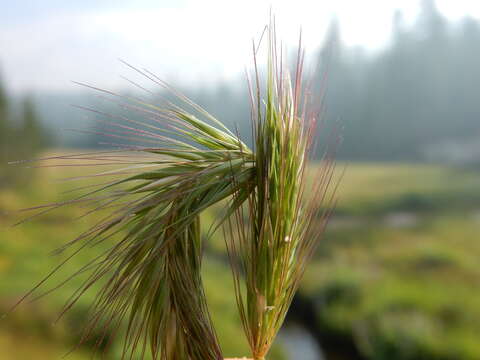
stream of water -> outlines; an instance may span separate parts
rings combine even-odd
[[[316,340],[307,329],[300,325],[294,324],[290,324],[282,329],[279,335],[279,339],[287,354],[289,360],[326,360],[324,355]]]

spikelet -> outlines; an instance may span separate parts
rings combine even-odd
[[[246,206],[238,208],[235,219],[229,221],[231,234],[228,246],[236,287],[237,302],[248,341],[255,360],[264,359],[270,348],[283,322],[306,266],[324,229],[333,201],[333,193],[327,198],[327,191],[332,178],[333,163],[329,156],[323,163],[313,188],[308,188],[308,199],[304,199],[306,180],[306,168],[315,128],[316,117],[310,112],[307,94],[302,84],[303,52],[300,45],[293,82],[282,58],[277,56],[279,49],[276,42],[274,27],[271,23],[268,32],[268,65],[265,88],[263,96],[258,73],[255,74],[256,87],[250,91],[257,97],[252,101],[255,127],[255,189],[250,194]],[[326,204],[326,211],[319,210]],[[244,276],[245,286],[241,283]]]
[[[86,213],[109,211],[96,225],[62,247],[58,252],[71,251],[65,260],[19,301],[29,298],[68,261],[86,247],[109,243],[110,247],[86,264],[70,277],[88,273],[87,279],[66,303],[61,315],[74,306],[81,296],[96,284],[102,284],[90,312],[90,321],[83,333],[81,343],[98,334],[97,343],[101,345],[124,328],[122,359],[197,360],[222,360],[223,356],[210,316],[201,279],[202,249],[200,214],[214,204],[226,204],[224,214],[217,224],[226,224],[226,242],[233,272],[236,296],[242,323],[255,360],[264,359],[283,321],[306,265],[325,226],[333,198],[326,195],[332,178],[333,162],[327,157],[305,202],[305,171],[315,129],[315,117],[308,107],[307,96],[302,86],[303,52],[300,46],[295,74],[292,81],[278,52],[274,27],[268,27],[268,65],[265,91],[262,95],[258,71],[256,69],[256,87],[251,89],[255,152],[215,118],[149,71],[128,66],[150,81],[170,91],[182,105],[157,106],[142,98],[121,95],[84,84],[123,109],[143,116],[144,120],[123,116],[116,116],[94,109],[82,108],[102,117],[101,122],[110,128],[104,132],[94,132],[118,141],[129,142],[119,150],[58,156],[39,160],[94,163],[123,166],[115,170],[103,171],[87,177],[112,179],[91,188],[84,194],[69,201],[31,208],[40,211],[37,215],[72,204],[88,205],[91,210]],[[322,205],[327,205],[327,210],[321,212]]]

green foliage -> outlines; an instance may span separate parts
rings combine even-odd
[[[211,206],[223,204],[223,214],[212,227],[212,233],[225,222],[237,221],[236,233],[228,243],[240,316],[254,359],[264,359],[270,349],[284,319],[306,265],[325,226],[329,211],[316,211],[326,198],[325,192],[332,178],[332,160],[327,159],[305,205],[303,199],[305,168],[316,120],[307,105],[302,82],[303,53],[299,52],[296,74],[292,83],[282,59],[276,59],[277,48],[274,30],[269,26],[269,69],[264,100],[261,94],[258,71],[253,123],[255,142],[254,153],[221,122],[150,72],[126,65],[147,79],[171,92],[178,100],[159,107],[139,97],[123,96],[87,85],[124,109],[137,112],[144,116],[143,120],[105,113],[95,109],[83,108],[103,117],[100,123],[110,127],[102,134],[128,142],[122,150],[47,157],[39,161],[61,160],[66,163],[52,166],[72,166],[77,159],[96,165],[113,165],[114,169],[79,178],[108,177],[109,181],[80,188],[89,190],[71,199],[26,209],[39,211],[39,215],[73,204],[88,206],[86,214],[101,213],[96,224],[57,250],[64,260],[19,301],[17,305],[30,298],[68,262],[87,248],[100,248],[99,253],[84,263],[76,272],[47,293],[67,283],[72,278],[84,274],[86,278],[67,300],[61,313],[60,318],[94,287],[97,294],[90,307],[90,320],[83,332],[80,342],[94,341],[100,349],[122,328],[123,344],[121,359],[148,358],[167,360],[219,360],[224,358],[209,312],[201,275],[203,244],[201,214]],[[24,102],[24,134],[32,150],[38,148],[34,115],[31,103]],[[236,266],[237,256],[245,270],[246,306],[242,299],[241,273]],[[312,225],[319,214],[322,226],[315,231]],[[246,227],[243,216],[244,208],[250,217]]]
[[[350,163],[345,165],[347,173],[346,180],[340,184],[338,204],[336,210],[336,215],[369,217],[381,216],[393,212],[420,212],[424,214],[442,212],[457,212],[468,208],[472,210],[476,209],[480,196],[478,189],[478,172],[458,168],[425,164],[363,163]],[[314,169],[312,169],[310,175],[313,180]]]
[[[13,110],[14,107],[5,90],[2,86],[0,78],[0,186],[4,186],[12,184],[25,184],[30,179],[32,179],[32,171],[8,165],[8,163],[17,160],[31,159],[48,145],[49,141],[44,129],[40,125],[39,121],[32,98],[28,97],[24,98],[21,104],[21,115],[16,114]]]
[[[15,151],[21,153],[16,156],[23,155],[22,159],[27,159],[38,153],[45,148],[50,142],[45,130],[41,127],[35,107],[33,98],[29,97],[25,97],[21,102],[22,113],[21,117],[22,121],[19,130],[19,135],[22,140],[22,144]]]
[[[137,149],[138,154],[118,162],[128,167],[97,174],[119,176],[119,180],[114,180],[71,201],[56,203],[45,207],[54,209],[73,202],[94,203],[93,211],[120,204],[118,209],[64,247],[61,251],[76,245],[81,249],[87,246],[97,246],[120,232],[124,233],[121,239],[98,256],[81,267],[78,273],[91,270],[87,280],[65,305],[65,311],[72,307],[92,285],[106,278],[93,306],[93,317],[83,336],[86,340],[92,333],[103,332],[105,337],[125,320],[127,325],[124,341],[123,356],[130,358],[143,357],[149,345],[151,357],[165,359],[221,359],[221,351],[209,317],[200,274],[202,254],[199,215],[203,210],[235,193],[243,200],[250,190],[248,183],[253,174],[252,155],[246,146],[221,125],[216,128],[177,107],[166,109],[130,99],[134,106],[143,106],[142,111],[174,125],[178,135],[191,143],[168,137],[168,131],[156,128],[157,133],[129,128],[133,136],[145,135],[165,145],[161,147]],[[115,163],[116,152],[97,154],[84,154],[79,157],[85,160],[101,160]],[[211,122],[219,125],[218,121],[179,95],[184,102],[202,113]],[[70,161],[77,159],[78,155],[59,157]],[[137,126],[151,127],[148,123],[135,122]],[[235,200],[231,205],[233,210],[237,207]]]
[[[61,182],[51,187],[51,179],[55,177],[77,177],[86,171],[80,167],[54,167],[39,169],[39,184],[26,192],[19,189],[1,189],[0,194],[0,258],[0,312],[4,313],[23,292],[30,287],[33,279],[39,279],[66,258],[66,254],[48,256],[51,250],[62,245],[65,239],[72,239],[87,228],[95,225],[98,221],[98,212],[78,218],[93,208],[66,207],[60,212],[49,213],[35,221],[28,222],[18,227],[10,227],[12,223],[21,218],[22,214],[13,211],[33,203],[45,203],[46,199],[63,201],[69,197],[67,190],[71,190],[71,182]],[[70,310],[53,327],[52,324],[58,317],[62,307],[86,279],[86,274],[81,274],[70,280],[52,294],[32,303],[26,303],[0,321],[0,359],[10,359],[7,354],[18,345],[18,339],[22,339],[22,349],[18,359],[30,359],[49,360],[53,358],[59,358],[78,345],[82,326],[86,326],[91,305],[102,284],[96,284],[79,299],[75,307]],[[222,349],[228,357],[248,353],[248,346],[243,335],[240,320],[235,307],[235,298],[228,264],[206,256],[202,269],[206,295],[209,307]],[[45,289],[53,288],[76,272],[83,265],[107,250],[117,236],[109,242],[92,247],[87,247],[64,266],[62,271],[54,275],[44,285]],[[92,338],[67,357],[75,359],[89,359],[95,350],[96,342],[103,334],[103,329],[92,333]],[[105,352],[106,359],[119,359],[123,349],[121,339],[113,340]],[[93,180],[81,179],[81,186],[87,186]],[[208,236],[208,227],[203,227],[204,236]],[[283,359],[279,355],[271,359]],[[107,333],[107,338],[111,339],[111,333]]]
[[[234,273],[238,306],[254,360],[264,359],[270,348],[283,322],[307,263],[322,232],[323,225],[313,230],[312,225],[314,219],[326,221],[329,212],[317,212],[322,204],[331,205],[325,194],[331,179],[332,165],[330,158],[321,166],[320,175],[314,187],[310,189],[308,202],[303,201],[306,167],[315,117],[306,115],[310,110],[302,83],[303,51],[299,49],[298,61],[293,80],[283,64],[284,59],[276,57],[281,51],[276,42],[274,31],[271,24],[268,33],[268,68],[264,95],[259,80],[259,74],[255,72],[256,86],[249,91],[256,97],[252,101],[255,130],[255,187],[248,199],[247,209],[240,208],[236,215],[236,222],[232,229],[231,241],[227,243]],[[242,281],[244,275],[245,288]]]
[[[11,132],[10,131],[10,120],[9,116],[8,101],[6,93],[0,81],[0,170],[3,174],[5,172],[6,164],[9,151],[8,145],[10,141]],[[0,183],[5,182],[1,178],[5,177],[5,175],[0,176]]]
[[[480,298],[476,285],[480,274],[478,268],[478,203],[473,186],[480,178],[479,172],[437,167],[401,165],[352,165],[343,180],[339,207],[344,209],[339,217],[345,221],[338,221],[335,216],[313,263],[309,268],[300,291],[316,305],[318,326],[330,334],[353,339],[363,355],[369,359],[477,359],[480,355],[480,348],[477,341]],[[406,209],[399,203],[390,201],[413,193],[422,198],[443,198],[452,200],[435,202],[428,210],[415,206]],[[388,221],[388,214],[398,211],[414,216],[415,222],[407,226],[396,226]],[[356,211],[348,213],[344,210],[348,207]],[[375,203],[374,207],[383,211],[370,211]],[[374,188],[377,196],[370,195]],[[470,197],[462,196],[470,192]]]
[[[341,207],[355,207],[357,214],[362,214],[361,205],[365,205],[366,219],[360,216],[360,221],[340,223],[335,215],[299,290],[315,304],[318,324],[324,333],[355,339],[366,359],[406,359],[421,355],[426,359],[478,359],[480,355],[478,343],[480,297],[476,287],[480,274],[478,268],[478,211],[466,197],[457,197],[460,187],[479,182],[479,172],[463,172],[447,168],[404,165],[350,165],[342,183]],[[92,173],[81,167],[55,167],[40,169],[36,187],[28,191],[4,190],[0,191],[0,276],[0,296],[2,308],[6,308],[36,279],[58,264],[66,255],[50,257],[47,252],[99,221],[96,213],[77,219],[90,208],[67,207],[15,228],[8,227],[22,214],[15,214],[13,210],[52,199],[61,202],[70,197],[71,182],[50,183],[52,178],[74,178]],[[9,349],[22,348],[18,358],[49,360],[62,355],[78,342],[78,330],[87,317],[89,307],[101,285],[93,287],[54,328],[50,323],[57,317],[60,307],[82,283],[82,276],[75,278],[42,301],[20,308],[0,322],[0,347],[6,355]],[[227,265],[206,255],[202,268],[206,297],[222,350],[227,358],[248,353],[248,344],[241,334],[242,328],[239,316],[235,308],[235,296]],[[375,186],[380,195],[371,199],[382,209],[382,198],[389,203],[389,198],[399,198],[413,190],[421,195],[424,191],[424,181],[431,182],[434,191],[455,200],[456,207],[417,213],[419,223],[410,228],[394,228],[383,222],[384,213],[370,212],[370,203],[364,202],[367,193]],[[108,247],[109,243],[86,249],[70,262],[46,286],[51,288]],[[209,220],[202,229],[203,239],[207,238],[210,223],[223,214],[221,203],[216,213],[213,208],[204,214]],[[121,341],[116,341],[107,355],[114,359],[119,358],[122,351]],[[84,352],[90,352],[94,342],[86,345],[68,357],[82,358]],[[79,187],[96,183],[95,179],[82,178]],[[217,259],[222,259],[219,247],[215,249]],[[268,358],[274,360],[281,359],[271,352]],[[396,177],[398,186],[394,189],[390,184]],[[22,338],[21,347],[15,339]]]

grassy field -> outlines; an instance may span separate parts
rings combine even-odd
[[[350,165],[339,193],[341,198],[337,212],[303,284],[302,293],[315,303],[318,325],[329,332],[350,338],[368,359],[473,359],[480,359],[480,270],[478,266],[480,251],[480,173],[473,171],[435,167],[400,165]]]
[[[349,164],[339,190],[339,202],[336,213],[302,285],[301,293],[315,305],[315,322],[331,334],[351,339],[367,359],[480,359],[478,340],[480,333],[480,270],[477,265],[480,252],[480,172],[433,166],[378,164]],[[80,217],[87,209],[76,206],[53,212],[16,227],[9,226],[26,214],[15,212],[21,208],[67,199],[73,194],[64,191],[86,184],[85,180],[70,182],[56,180],[88,174],[86,168],[59,167],[38,169],[26,177],[35,175],[33,185],[0,190],[0,310],[5,310],[67,255],[51,256],[50,251],[81,232],[94,222],[97,215]],[[18,354],[13,359],[57,359],[76,344],[95,291],[88,293],[56,326],[52,325],[63,304],[82,281],[79,277],[38,302],[24,304],[16,311],[0,321],[0,359],[11,359],[10,353]],[[247,354],[247,349],[236,312],[230,274],[225,262],[223,242],[218,237],[209,246],[204,272],[207,294],[223,348],[228,356]],[[98,252],[98,248],[91,248],[74,258],[62,272],[48,283],[45,289],[66,277]],[[68,358],[77,360],[89,358],[90,350],[87,343]],[[115,343],[109,354],[112,359],[117,358],[119,347]],[[277,348],[276,353],[271,359],[281,359],[281,349]],[[213,220],[216,213],[212,212],[205,215]]]

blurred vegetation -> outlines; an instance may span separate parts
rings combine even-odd
[[[480,219],[480,121],[480,106],[476,87],[479,79],[480,23],[471,17],[454,24],[448,23],[431,0],[423,0],[422,12],[414,24],[406,25],[400,12],[395,15],[392,39],[387,47],[374,53],[343,46],[339,24],[332,23],[325,47],[316,54],[321,73],[328,70],[328,83],[326,124],[342,123],[343,143],[339,150],[340,159],[363,161],[348,165],[339,192],[340,197],[336,212],[299,292],[312,306],[309,328],[318,330],[320,339],[340,338],[352,344],[364,358],[373,360],[480,359],[478,336],[480,332],[480,271],[478,267]],[[85,112],[72,110],[66,104],[90,105],[115,114],[118,110],[84,95],[40,94],[34,98],[13,99],[0,85],[0,313],[4,311],[66,256],[49,256],[50,251],[76,236],[95,222],[93,216],[81,217],[89,208],[73,207],[50,213],[14,228],[8,227],[25,215],[15,210],[71,197],[70,188],[87,184],[55,181],[87,173],[89,169],[64,167],[38,169],[35,173],[21,166],[6,166],[7,161],[34,158],[52,139],[43,126],[52,131],[62,126],[83,128]],[[52,325],[65,301],[81,284],[80,276],[38,302],[26,304],[0,322],[0,360],[21,359],[56,359],[76,345],[95,289],[85,295],[78,305],[64,316],[56,326]],[[222,237],[217,235],[208,245],[204,271],[207,294],[222,345],[228,356],[247,354],[247,348],[235,310],[233,290]],[[213,89],[185,89],[185,93],[233,127],[236,123],[243,138],[251,134],[244,114],[249,114],[246,92],[233,83],[224,83]],[[103,136],[80,136],[56,133],[62,145],[91,148],[106,140]],[[71,274],[101,249],[91,248],[72,260],[62,273],[48,282],[46,289]],[[83,345],[68,358],[75,360],[90,358],[92,343]],[[114,360],[121,350],[115,342],[108,354]],[[205,215],[212,223],[217,215],[214,209]],[[280,345],[271,359],[283,359]],[[422,161],[453,164],[439,166],[425,165]],[[321,75],[315,80],[317,89],[321,84]]]
[[[468,16],[456,23],[451,23],[439,12],[434,0],[421,0],[421,12],[413,24],[408,24],[399,10],[392,19],[392,34],[388,45],[379,51],[370,52],[358,47],[350,48],[343,46],[341,29],[336,21],[332,23],[326,42],[327,46],[319,54],[321,69],[328,72],[328,86],[325,104],[327,109],[326,124],[340,123],[342,127],[343,144],[338,154],[342,158],[352,160],[436,161],[478,165],[480,157],[480,123],[478,119],[480,111],[476,81],[480,76],[480,71],[477,65],[480,52],[480,22]]]
[[[29,214],[16,211],[37,204],[42,204],[69,199],[72,194],[65,191],[97,182],[95,180],[65,181],[57,181],[61,179],[75,177],[98,171],[94,169],[56,167],[38,169],[34,187],[13,187],[0,189],[0,208],[4,209],[0,216],[0,314],[5,313],[24,293],[30,289],[64,259],[68,254],[53,256],[51,251],[77,236],[98,221],[99,214],[82,217],[89,209],[73,206],[49,213],[15,227],[10,226]],[[80,339],[82,326],[86,324],[86,318],[96,290],[101,284],[97,285],[83,296],[77,305],[55,324],[65,302],[80,286],[86,276],[78,276],[48,296],[32,303],[26,303],[0,321],[0,360],[11,360],[10,353],[22,338],[22,350],[15,359],[30,359],[49,360],[58,358],[75,348]],[[244,337],[236,307],[234,292],[230,269],[227,262],[214,256],[206,256],[203,269],[206,289],[212,317],[218,332],[221,344],[227,356],[236,356],[248,354],[249,348]],[[87,262],[109,245],[105,244],[100,247],[87,248],[67,263],[63,270],[51,278],[42,289],[46,291],[66,279]],[[95,341],[81,345],[71,359],[86,359],[90,357],[95,345]],[[118,359],[122,350],[120,342],[114,342],[105,353],[108,359]],[[272,359],[283,360],[281,346],[272,349]],[[98,351],[104,351],[103,344]],[[205,235],[209,228],[204,228]]]
[[[333,217],[325,239],[320,246],[313,264],[308,270],[300,293],[314,303],[316,326],[330,335],[350,339],[365,358],[377,360],[436,359],[480,359],[480,347],[478,341],[480,313],[480,293],[477,289],[480,282],[480,272],[477,265],[480,248],[477,240],[480,229],[480,172],[452,168],[412,165],[357,165],[350,166],[340,191],[341,197],[337,215]]]
[[[32,171],[24,168],[9,166],[8,163],[12,161],[32,159],[35,155],[49,145],[51,140],[50,136],[40,123],[39,116],[34,104],[33,98],[26,96],[17,105],[8,95],[0,79],[0,187],[24,184],[31,179]]]
[[[480,228],[480,197],[474,187],[480,183],[480,172],[435,166],[376,164],[353,164],[348,166],[340,191],[341,196],[338,209],[307,273],[299,294],[314,305],[310,318],[319,332],[351,342],[366,359],[382,360],[387,359],[480,359],[478,339],[480,319],[480,292],[476,290],[480,281],[480,272],[477,265],[480,247],[477,241]],[[35,187],[22,190],[4,189],[0,191],[0,206],[5,210],[0,218],[0,305],[2,312],[10,307],[22,294],[66,256],[50,256],[50,251],[89,227],[95,220],[95,216],[79,217],[89,209],[73,207],[47,214],[17,227],[7,227],[24,215],[13,210],[29,206],[69,198],[67,190],[87,183],[59,182],[55,180],[89,173],[85,168],[60,168],[39,169]],[[80,331],[95,291],[89,292],[57,325],[52,326],[64,302],[81,283],[80,276],[45,298],[23,306],[0,322],[0,360],[5,352],[16,347],[20,337],[23,345],[17,359],[29,359],[34,353],[36,359],[58,358],[77,344]],[[224,247],[218,235],[208,247],[204,273],[208,299],[222,345],[227,355],[247,354],[247,349],[234,303],[234,295]],[[101,249],[91,248],[72,260],[64,271],[47,283],[47,289],[68,276]],[[72,359],[88,358],[93,344],[85,344],[73,353]],[[108,356],[113,359],[120,350],[115,342]],[[281,350],[278,346],[272,360],[282,359]],[[213,220],[215,211],[205,215]]]

